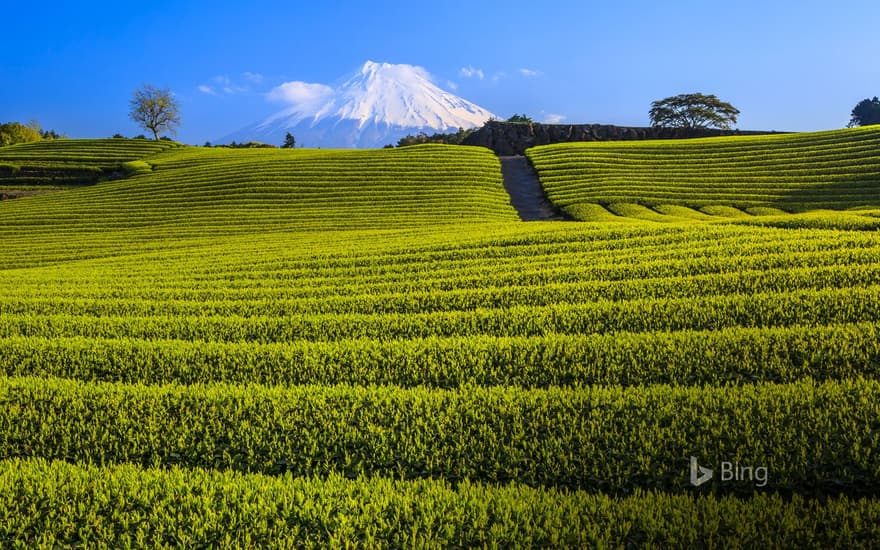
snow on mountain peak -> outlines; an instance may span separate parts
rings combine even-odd
[[[426,69],[415,65],[382,63],[368,61],[337,88],[302,82],[289,82],[275,88],[269,95],[270,99],[287,102],[290,106],[262,121],[224,139],[240,141],[255,140],[279,144],[287,131],[293,133],[299,142],[307,146],[336,147],[376,147],[395,142],[406,134],[442,132],[481,126],[486,120],[495,117],[492,113],[435,85]]]

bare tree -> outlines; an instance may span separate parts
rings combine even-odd
[[[143,128],[152,132],[155,140],[159,140],[159,133],[164,130],[176,136],[176,127],[180,125],[180,116],[179,107],[169,88],[158,89],[148,84],[134,92],[134,96],[130,103],[130,117]]]

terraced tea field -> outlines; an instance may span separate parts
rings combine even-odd
[[[163,141],[108,139],[76,140],[62,139],[49,144],[41,141],[0,148],[0,192],[40,192],[48,189],[57,190],[93,183],[114,171],[130,171],[137,167],[132,161],[177,147],[174,143]]]
[[[790,218],[785,214],[825,210],[848,210],[848,215],[835,214],[836,219],[846,219],[855,224],[872,224],[864,215],[877,216],[880,203],[880,129],[875,127],[812,133],[665,141],[569,143],[536,147],[527,151],[551,200],[576,219],[601,221],[619,217],[671,222],[717,218],[737,218],[746,223],[755,223],[754,216],[769,217],[760,223],[777,222],[791,224],[793,219],[808,224],[820,223],[812,215]]]
[[[0,461],[0,541],[5,546],[439,546],[761,546],[868,547],[880,538],[880,244],[876,231],[824,212],[808,227],[745,225],[706,212],[707,220],[660,223],[608,215],[606,223],[519,222],[502,188],[498,160],[487,151],[449,145],[371,151],[231,150],[182,147],[133,159],[143,166],[139,175],[55,194],[0,203]],[[716,468],[723,460],[767,469],[766,483],[724,480]],[[696,488],[689,482],[690,456],[717,470],[715,478]]]
[[[27,226],[29,243],[0,253],[0,261],[15,265],[116,253],[138,242],[137,250],[185,246],[186,239],[235,234],[258,235],[266,231],[302,231],[355,229],[418,228],[471,221],[516,220],[516,214],[507,207],[508,197],[502,188],[498,160],[487,152],[469,148],[454,150],[442,147],[374,151],[181,148],[128,163],[137,174],[129,179],[105,182],[67,193],[7,202],[0,211],[0,238],[14,238]],[[120,140],[139,148],[140,140]],[[50,150],[58,144],[44,144]]]

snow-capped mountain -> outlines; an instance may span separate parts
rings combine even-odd
[[[286,83],[274,90],[270,96],[290,102],[291,106],[261,121],[223,138],[218,143],[257,141],[280,145],[289,131],[294,136],[298,145],[327,148],[348,147],[371,148],[395,143],[407,134],[453,132],[461,128],[478,127],[494,116],[491,112],[438,87],[423,68],[404,64],[376,63],[368,60],[357,72],[336,88],[322,85],[299,82]]]

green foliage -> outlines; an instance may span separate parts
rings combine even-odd
[[[72,139],[44,140],[39,142],[18,145],[0,150],[0,161],[10,160],[35,165],[52,165],[75,164],[96,166],[102,168],[115,168],[122,162],[145,158],[180,146],[163,141],[158,143],[142,140],[109,138],[107,139]]]
[[[428,143],[432,143],[458,145],[462,143],[475,129],[469,129],[459,128],[457,132],[453,133],[436,133],[430,136],[423,132],[415,136],[408,135],[398,140],[397,147],[403,147]]]
[[[337,474],[321,478],[268,477],[207,470],[141,469],[129,466],[93,467],[38,460],[0,461],[0,542],[7,546],[64,547],[76,545],[119,548],[130,547],[326,548],[333,547],[566,547],[571,548],[644,546],[653,547],[789,547],[846,548],[869,547],[880,537],[880,505],[876,498],[855,499],[843,497],[818,500],[762,494],[749,499],[731,497],[674,495],[642,491],[623,497],[512,485],[494,486],[464,481],[452,484],[442,480],[399,481],[380,478],[348,479]]]
[[[525,114],[515,114],[507,119],[506,122],[515,123],[531,123],[534,121],[530,117]]]
[[[433,145],[387,150],[308,150],[283,151],[273,148],[223,148],[178,147],[171,143],[124,139],[125,146],[168,146],[169,152],[156,156],[143,155],[124,160],[149,160],[155,171],[148,183],[140,179],[117,183],[114,193],[98,187],[73,195],[54,197],[42,205],[41,224],[46,231],[76,231],[90,226],[124,230],[137,218],[141,224],[176,225],[186,233],[206,224],[241,234],[280,229],[372,229],[421,226],[435,224],[517,219],[503,190],[498,160],[490,151],[480,148]],[[12,210],[0,211],[0,225],[6,213],[15,217],[13,204]],[[167,239],[167,231],[161,231],[149,237]],[[106,140],[111,146],[122,145],[121,140]],[[58,144],[71,143],[73,148],[78,140],[60,140]],[[99,242],[91,239],[83,246],[90,247]],[[79,212],[81,216],[70,218],[71,211]]]
[[[863,323],[877,319],[880,308],[876,285],[865,289],[833,289],[758,293],[752,298],[736,294],[716,297],[641,299],[540,307],[518,306],[488,310],[413,313],[407,314],[318,314],[290,316],[264,315],[249,318],[236,315],[181,316],[163,323],[164,316],[116,316],[101,318],[64,314],[36,318],[28,314],[7,315],[0,322],[0,331],[3,335],[30,334],[63,337],[76,336],[118,338],[177,338],[191,340],[245,341],[264,343],[302,338],[323,341],[333,341],[364,338],[417,338],[489,335],[508,337],[532,337],[555,332],[572,333],[701,330],[782,325]]]
[[[133,98],[130,103],[130,117],[141,127],[153,133],[154,139],[158,141],[160,132],[168,132],[176,135],[176,130],[180,123],[180,107],[169,88],[158,89],[148,84],[133,92]]]
[[[287,132],[283,143],[280,148],[296,148],[296,142],[294,136],[289,132]]]
[[[427,144],[399,149],[333,151],[185,147],[160,140],[45,140],[1,149],[2,174],[28,167],[130,170],[137,177],[0,205],[0,546],[443,547],[741,546],[870,547],[878,535],[880,379],[880,209],[873,199],[877,133],[864,129],[772,138],[779,141],[705,140],[659,144],[578,144],[529,150],[550,196],[599,223],[520,223],[508,203],[496,157],[486,149]],[[725,459],[769,467],[768,486],[714,480],[697,489],[688,484],[689,456],[710,467]],[[805,207],[833,203],[864,208],[787,214],[790,195],[807,196]],[[866,183],[822,193],[820,180],[852,183],[860,175]]]
[[[5,178],[11,176],[15,176],[20,170],[20,165],[8,162],[0,162],[0,178]]]
[[[18,168],[13,171],[0,171],[0,185],[26,185],[48,187],[55,186],[80,185],[93,183],[117,170],[127,171],[125,163],[148,157],[176,146],[172,143],[112,138],[108,139],[76,140],[65,139],[37,141],[0,149],[0,163],[10,163]]]
[[[503,336],[484,335],[390,339],[297,340],[288,342],[193,341],[153,337],[65,336],[10,336],[0,339],[0,372],[9,376],[35,375],[132,383],[259,383],[268,385],[331,384],[391,384],[403,387],[447,387],[509,385],[531,388],[544,388],[556,385],[631,385],[669,383],[682,385],[743,384],[759,380],[793,382],[808,376],[821,380],[845,379],[851,376],[880,377],[880,332],[876,323],[841,323],[828,326],[736,327],[697,330],[634,332],[583,335]],[[219,331],[202,336],[216,338],[222,335]],[[13,332],[11,325],[4,324],[5,332]],[[56,330],[61,319],[53,316]]]
[[[749,217],[819,210],[846,210],[861,207],[880,207],[880,130],[876,127],[825,132],[763,136],[742,136],[688,140],[662,140],[637,142],[571,143],[530,148],[526,153],[538,171],[543,187],[552,201],[573,216],[591,218],[598,215],[596,208],[610,210],[603,219],[636,218],[659,222],[702,221],[734,216]],[[853,210],[845,214],[825,212],[823,225],[814,217],[812,227],[843,227],[861,224],[869,230],[875,222]],[[588,213],[583,205],[593,205]],[[788,223],[798,218],[787,218]]]
[[[217,145],[217,147],[222,147],[234,149],[260,149],[275,148],[274,145],[261,142],[254,141],[238,143],[233,140],[231,143],[224,145]]]
[[[150,173],[152,170],[152,166],[145,161],[139,160],[123,162],[121,167],[128,176],[140,175]]]
[[[848,125],[850,127],[871,125],[880,124],[880,99],[876,96],[872,99],[865,99],[861,101],[852,109],[850,121]]]
[[[731,456],[766,466],[773,474],[763,490],[793,490],[804,495],[845,490],[853,494],[876,494],[880,487],[880,463],[872,459],[880,450],[880,439],[867,437],[880,413],[880,382],[864,380],[816,383],[808,379],[790,384],[743,385],[735,393],[724,387],[549,388],[537,389],[467,387],[455,390],[386,387],[298,386],[286,389],[254,386],[154,386],[86,383],[44,378],[0,378],[0,394],[6,406],[0,412],[0,457],[34,456],[98,464],[132,463],[144,466],[174,465],[272,474],[369,476],[378,475],[409,479],[422,478],[469,479],[628,493],[637,488],[685,491],[687,456],[699,451],[708,463],[719,463]],[[754,486],[725,485],[717,480],[702,490],[755,492]]]
[[[32,122],[27,125],[17,122],[9,122],[0,125],[0,147],[3,147],[23,143],[38,141],[43,139],[43,134],[37,122]]]
[[[714,95],[704,95],[700,93],[679,95],[652,102],[649,114],[652,126],[690,128],[716,128],[729,129],[731,124],[735,124],[740,111],[728,103],[722,101]]]

